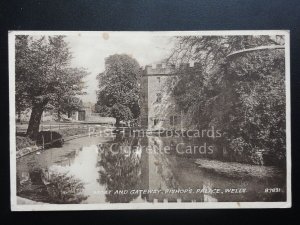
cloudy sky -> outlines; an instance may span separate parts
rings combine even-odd
[[[87,102],[96,102],[96,93],[98,82],[96,79],[97,74],[104,71],[104,64],[105,58],[113,54],[128,54],[135,58],[141,66],[158,63],[163,59],[168,56],[173,43],[171,38],[166,36],[154,36],[152,32],[146,33],[137,33],[139,32],[132,33],[128,32],[124,33],[116,32],[100,32],[98,33],[90,33],[92,34],[83,33],[75,35],[70,35],[66,37],[66,41],[68,42],[74,57],[72,61],[73,66],[80,67],[85,67],[90,73],[85,80],[87,87],[86,91],[87,95],[83,96],[82,99]]]

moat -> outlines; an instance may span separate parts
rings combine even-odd
[[[59,204],[66,203],[102,203],[109,202],[113,203],[142,202],[211,202],[215,201],[224,202],[276,201],[285,201],[285,184],[284,179],[266,178],[262,179],[251,177],[227,177],[201,168],[195,163],[196,159],[206,157],[211,152],[206,145],[206,152],[203,147],[205,143],[198,143],[198,140],[184,139],[180,137],[150,137],[138,138],[134,137],[128,138],[117,135],[110,137],[85,137],[66,142],[62,148],[54,148],[31,154],[17,160],[17,196],[40,202]],[[202,147],[193,152],[184,152],[189,146],[195,146],[195,142]],[[276,187],[283,191],[279,193],[267,193],[266,188]]]

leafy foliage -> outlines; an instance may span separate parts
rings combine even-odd
[[[16,106],[17,110],[21,111],[28,107],[32,108],[32,112],[27,132],[28,135],[32,136],[36,136],[40,122],[41,115],[46,106],[52,105],[57,108],[66,103],[61,101],[61,99],[65,99],[71,96],[74,96],[82,94],[83,84],[82,78],[88,74],[84,68],[71,68],[70,63],[72,56],[68,45],[64,40],[64,36],[43,36],[39,37],[31,36],[16,36]]]
[[[80,179],[76,178],[72,175],[68,174],[68,172],[52,172],[51,170],[51,174],[47,182],[50,182],[47,186],[47,190],[51,202],[59,204],[76,204],[80,203],[88,198],[88,196],[84,195],[84,184]]]
[[[262,153],[270,164],[284,163],[285,153],[285,92],[284,83],[285,71],[284,52],[280,50],[263,50],[240,54],[233,57],[228,57],[232,52],[260,46],[281,45],[285,43],[282,36],[192,36],[188,37],[179,37],[177,41],[178,45],[174,49],[169,61],[174,63],[196,61],[200,66],[180,72],[181,76],[175,83],[172,93],[180,109],[184,110],[188,116],[192,118],[192,123],[196,124],[199,129],[204,129],[214,125],[224,131],[223,145],[229,147],[229,154],[238,156],[235,160],[259,164],[261,160],[258,153]]]
[[[233,86],[238,99],[238,102],[235,107],[234,111],[230,112],[231,119],[229,125],[230,132],[228,132],[228,138],[234,140],[240,138],[239,142],[245,145],[243,149],[246,153],[261,151],[268,156],[268,163],[275,164],[284,162],[286,149],[285,134],[285,83],[284,78],[285,72],[284,51],[275,50],[270,52],[250,53],[236,59],[230,63],[230,70],[236,77]]]
[[[139,90],[140,68],[138,62],[134,59],[126,55],[112,55],[106,59],[105,63],[106,67],[104,73],[99,74],[98,78],[99,80],[99,85],[98,100],[95,108],[97,112],[101,113],[102,116],[108,116],[115,117],[117,121],[117,125],[121,120],[129,121],[138,117],[140,113],[139,98]]]

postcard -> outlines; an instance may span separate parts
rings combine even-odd
[[[156,209],[266,208],[291,208],[291,130],[290,85],[290,42],[289,31],[281,30],[251,31],[154,31],[150,32],[100,31],[9,31],[10,138],[11,206],[13,211]]]

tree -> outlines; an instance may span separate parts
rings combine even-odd
[[[60,121],[61,119],[61,114],[66,114],[69,118],[72,111],[77,111],[82,109],[83,107],[83,103],[81,99],[77,97],[71,97],[67,95],[58,96],[58,97],[56,101],[56,105],[53,107],[56,109],[57,113],[57,120]]]
[[[83,84],[82,78],[88,74],[84,68],[72,68],[70,65],[72,55],[68,46],[64,39],[64,36],[44,36],[40,37],[20,36],[16,36],[16,99],[23,99],[19,104],[17,101],[17,108],[23,106],[25,102],[31,109],[31,114],[27,131],[27,135],[34,139],[36,139],[39,129],[42,113],[47,105],[57,106],[57,100],[61,96],[76,96],[82,94]]]
[[[103,116],[110,116],[116,118],[116,125],[118,126],[121,120],[125,120],[126,121],[134,119],[138,117],[140,113],[139,98],[139,90],[140,68],[138,62],[134,59],[125,54],[121,55],[115,55],[108,57],[105,61],[105,71],[98,76],[99,82],[99,86],[98,99],[96,105],[96,111],[100,113]]]
[[[17,82],[15,83],[16,87],[15,89],[16,91],[15,96],[16,108],[16,112],[18,116],[18,120],[20,120],[21,112],[27,109],[29,106],[26,96],[25,86],[23,81],[21,80],[23,79],[19,79],[19,75],[26,72],[24,70],[27,65],[26,64],[26,58],[28,54],[29,49],[28,48],[28,36],[24,35],[20,36],[16,36],[16,58],[15,56],[16,62],[16,80]]]
[[[241,153],[242,158],[238,160],[254,163],[260,163],[255,153],[259,151],[270,153],[280,162],[284,162],[285,152],[285,93],[284,80],[285,76],[284,55],[283,51],[274,49],[248,52],[231,57],[227,56],[236,51],[263,46],[284,45],[284,40],[282,36],[191,36],[179,37],[172,54],[168,60],[174,63],[195,61],[199,64],[197,68],[183,71],[179,71],[181,75],[174,86],[172,93],[180,109],[184,110],[193,123],[200,129],[205,129],[211,126],[216,126],[224,132],[225,143],[220,144],[228,146],[232,154]]]
[[[285,108],[285,64],[284,51],[280,50],[273,50],[269,51],[248,53],[230,61],[229,66],[229,71],[235,78],[232,87],[235,91],[237,99],[236,105],[229,113],[231,120],[228,127],[228,137],[231,141],[231,145],[233,149],[238,146],[242,146],[245,153],[249,155],[252,161],[257,161],[254,153],[257,151],[263,151],[266,159],[264,163],[275,165],[283,165],[285,161],[286,145]]]
[[[72,97],[74,98],[65,98],[63,99],[63,103],[61,104],[61,108],[59,110],[65,114],[67,114],[69,118],[70,116],[72,111],[78,110],[77,111],[82,109],[83,108],[83,104],[82,100],[77,97]]]

